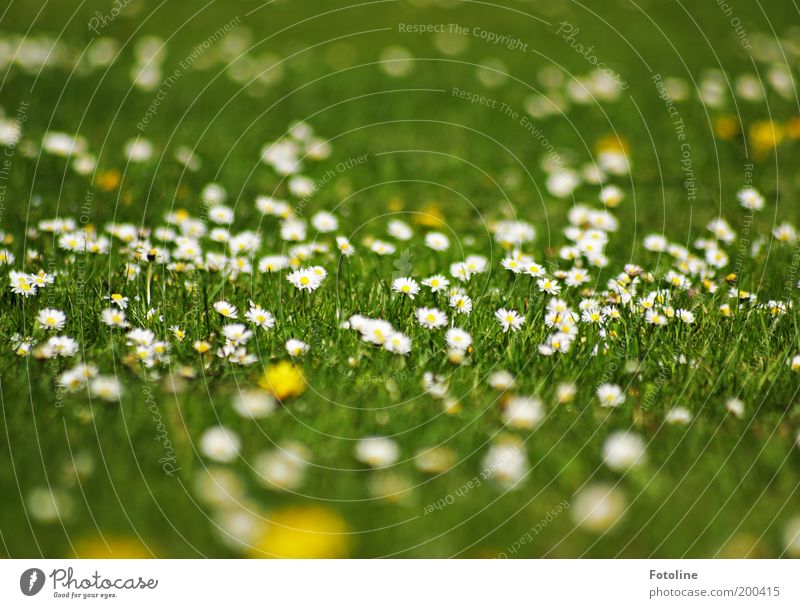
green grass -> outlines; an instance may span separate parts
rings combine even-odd
[[[785,363],[799,351],[796,248],[771,240],[772,227],[785,220],[798,225],[797,141],[788,137],[776,149],[758,153],[742,134],[723,140],[713,131],[716,119],[731,115],[747,134],[757,120],[784,122],[800,114],[796,97],[786,100],[769,88],[765,101],[754,103],[730,96],[721,108],[707,108],[693,98],[677,105],[691,149],[698,196],[690,202],[682,185],[681,144],[651,74],[698,80],[707,68],[765,76],[770,64],[749,59],[717,4],[634,3],[508,3],[506,8],[480,3],[387,2],[365,6],[217,1],[209,3],[134,3],[100,33],[115,38],[122,49],[113,66],[78,75],[61,66],[29,71],[3,65],[0,104],[9,118],[25,107],[24,141],[35,143],[31,157],[18,145],[3,183],[0,223],[19,270],[27,246],[43,257],[25,270],[57,269],[56,283],[28,300],[0,290],[0,410],[0,552],[10,557],[67,557],[93,539],[134,539],[158,557],[235,556],[248,553],[229,546],[218,528],[221,509],[204,500],[196,485],[207,467],[221,467],[241,480],[245,507],[265,518],[315,504],[342,517],[350,531],[349,555],[409,557],[496,556],[537,530],[512,556],[664,557],[785,554],[785,526],[798,512],[798,378]],[[533,121],[562,157],[578,168],[595,157],[597,141],[616,133],[630,144],[631,175],[612,179],[627,196],[613,212],[620,225],[606,249],[610,266],[591,275],[599,291],[631,261],[662,277],[672,260],[643,249],[642,238],[656,231],[689,248],[721,213],[736,232],[728,267],[716,271],[717,294],[676,292],[675,307],[693,307],[698,323],[652,328],[637,314],[625,312],[607,352],[592,357],[597,331],[580,326],[580,341],[567,354],[542,358],[536,348],[550,332],[541,322],[546,298],[521,274],[515,279],[498,265],[504,254],[486,230],[491,221],[514,216],[534,224],[538,238],[524,250],[539,261],[572,267],[557,257],[572,200],[549,195],[540,163],[547,149],[510,115],[454,97],[453,87],[481,93],[524,114],[526,97],[543,89],[536,73],[548,64],[581,75],[592,67],[554,32],[565,19],[580,28],[580,40],[631,84],[618,101],[571,106],[563,115]],[[201,189],[212,180],[225,186],[236,213],[233,232],[259,228],[265,241],[257,256],[281,250],[275,218],[262,219],[253,202],[260,193],[289,198],[285,183],[259,159],[260,148],[301,118],[332,143],[332,155],[305,170],[313,180],[334,173],[309,201],[301,216],[332,209],[360,253],[342,264],[329,235],[332,253],[313,258],[330,273],[318,292],[300,297],[281,275],[240,276],[235,282],[206,271],[184,276],[153,265],[152,305],[164,319],[146,318],[146,273],[128,283],[120,273],[126,258],[115,240],[110,255],[75,255],[58,248],[50,234],[25,235],[44,218],[84,215],[100,231],[110,221],[157,227],[170,209],[202,215]],[[446,360],[443,331],[427,332],[413,322],[414,306],[447,306],[424,289],[411,306],[386,288],[406,259],[418,281],[473,252],[490,257],[490,271],[468,283],[475,310],[457,323],[474,336],[475,352],[458,368]],[[219,28],[238,16],[242,22],[203,53],[214,65],[183,70],[143,134],[157,149],[149,163],[128,164],[121,151],[157,95],[131,87],[135,41],[148,33],[168,39],[163,78]],[[313,346],[301,363],[309,387],[266,419],[245,421],[230,408],[238,387],[255,387],[264,365],[288,358],[282,345],[293,336]],[[203,364],[190,345],[219,331],[223,322],[210,306],[223,297],[245,312],[252,299],[277,316],[274,330],[257,332],[247,347],[260,361],[252,367],[233,367],[210,353]],[[93,37],[86,23],[105,3],[53,3],[48,12],[14,1],[0,16],[0,35],[49,34],[80,54]],[[127,363],[124,334],[99,322],[105,295],[117,291],[131,298],[128,320],[171,342],[170,363],[148,370]],[[33,321],[43,307],[59,308],[69,317],[63,333],[79,340],[82,353],[69,361],[17,357],[9,345],[12,334],[45,338]],[[399,23],[458,23],[528,40],[533,50],[523,54],[472,37],[462,55],[448,59],[430,37],[398,33]],[[311,463],[295,492],[271,492],[258,483],[253,467],[257,455],[289,440],[305,444]],[[602,534],[575,526],[575,494],[594,482],[614,483],[626,502],[624,517]],[[548,415],[532,432],[505,429],[500,394],[485,381],[498,368],[516,375],[515,393],[541,397]],[[58,396],[55,378],[82,358],[120,379],[125,391],[119,405],[88,398],[86,391]],[[269,84],[244,86],[228,77],[220,50],[248,31],[251,57],[279,56],[282,70]],[[353,313],[385,318],[413,338],[413,352],[404,358],[363,344],[356,332],[338,327]],[[512,491],[482,478],[487,449],[508,435],[522,442],[529,471]],[[98,158],[97,176],[79,176],[66,160],[39,154],[38,145],[47,129],[82,134]],[[798,14],[787,5],[761,8],[742,3],[734,8],[752,39],[796,36]],[[612,431],[632,428],[647,443],[647,463],[624,475],[602,464],[603,443]],[[742,290],[795,304],[788,314],[774,317],[754,306],[724,319],[717,310],[728,299],[725,275],[736,267]],[[353,457],[355,440],[371,435],[393,436],[400,448],[399,462],[387,470],[371,471]],[[215,423],[233,428],[242,440],[242,459],[214,465],[200,452],[199,439]],[[416,234],[392,256],[376,257],[361,242],[367,236],[386,239],[386,222],[394,216],[409,221]],[[440,444],[454,451],[457,464],[444,474],[424,474],[413,463],[416,450]],[[750,225],[735,198],[748,163],[767,204]],[[446,374],[461,410],[450,415],[420,387],[424,371]],[[410,75],[393,79],[375,64],[389,45],[402,45],[418,58]],[[436,208],[453,245],[443,254],[425,248],[419,218]],[[50,487],[70,505],[60,519],[46,521],[31,508],[31,492]],[[491,57],[503,60],[511,77],[494,89],[476,79],[475,65]],[[499,306],[524,311],[528,322],[519,334],[503,334],[492,315]],[[607,381],[626,390],[625,404],[614,410],[599,408],[594,390]],[[193,147],[204,162],[199,172],[188,172],[172,158],[178,145]],[[158,422],[165,423],[179,472],[165,475]],[[679,405],[695,416],[688,426],[664,425],[665,413]],[[558,383],[574,382],[578,390],[571,404],[556,404]],[[598,186],[583,184],[574,199],[597,207]],[[392,501],[375,497],[379,483],[408,487]],[[119,170],[121,185],[104,190],[98,174]],[[730,396],[746,403],[741,420],[725,412]],[[340,172],[336,163],[362,155],[367,162]],[[575,309],[581,298],[577,289],[565,289],[563,296]],[[187,333],[179,344],[168,333],[173,324]],[[754,257],[749,246],[760,236],[768,241]],[[425,509],[450,495],[453,503],[427,513]],[[74,460],[94,465],[76,478]],[[571,506],[540,525],[565,500]],[[170,374],[187,376],[171,391]]]

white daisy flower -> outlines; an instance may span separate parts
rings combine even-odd
[[[450,245],[449,239],[443,234],[439,232],[431,232],[425,235],[425,245],[429,248],[435,251],[446,251]]]
[[[252,331],[248,330],[243,324],[237,323],[225,325],[222,329],[222,333],[227,341],[232,345],[239,346],[246,344],[253,335]]]
[[[411,239],[413,235],[413,231],[406,223],[399,220],[391,220],[388,225],[388,234],[394,238],[402,241],[406,241]]]
[[[667,414],[665,418],[665,423],[673,425],[686,425],[690,423],[693,417],[691,411],[684,407],[679,406],[671,409]]]
[[[233,409],[243,418],[256,419],[262,418],[268,416],[276,410],[277,406],[277,402],[271,393],[258,389],[240,390],[235,396],[232,405]]]
[[[347,257],[353,256],[356,252],[354,247],[346,237],[342,236],[337,236],[336,241],[337,247],[342,254]]]
[[[529,430],[534,428],[544,419],[545,413],[541,399],[536,398],[516,396],[509,399],[506,403],[504,408],[502,418],[505,425],[518,429]]]
[[[598,386],[596,393],[602,407],[617,407],[623,404],[625,400],[621,387],[615,384],[605,383]]]
[[[422,285],[423,285],[429,288],[431,292],[436,293],[440,291],[446,290],[450,283],[448,279],[442,275],[434,275],[427,278],[422,281]]]
[[[447,330],[445,338],[448,347],[465,351],[472,345],[472,338],[470,334],[462,329],[454,327]]]
[[[457,313],[469,314],[472,310],[472,301],[470,297],[465,294],[460,292],[456,292],[451,295],[449,301],[449,306],[457,311]]]
[[[293,357],[299,357],[305,354],[309,351],[310,347],[308,344],[300,340],[294,339],[288,339],[285,345],[285,348],[288,354]]]
[[[311,268],[303,268],[290,273],[286,278],[291,284],[299,290],[313,292],[321,285],[322,281],[320,273]]]
[[[335,231],[338,229],[338,221],[336,217],[330,213],[325,211],[320,211],[312,216],[311,221],[312,226],[320,233],[327,233]]]
[[[399,332],[392,332],[383,343],[383,346],[386,351],[396,354],[405,355],[411,352],[412,340],[407,336]]]
[[[726,410],[732,415],[738,418],[742,418],[744,414],[745,407],[744,403],[740,399],[734,398],[728,398],[725,403]]]
[[[409,298],[413,300],[420,290],[419,284],[413,279],[409,277],[401,277],[394,279],[392,285],[392,291],[408,296]]]
[[[504,333],[506,333],[510,330],[514,332],[518,331],[525,322],[525,318],[516,311],[502,308],[500,308],[495,313],[495,317],[500,324]]]
[[[116,378],[112,376],[98,376],[90,382],[90,390],[92,395],[103,400],[111,402],[119,401],[122,393],[122,389],[120,384]]]
[[[758,211],[764,208],[765,201],[763,196],[753,187],[744,187],[737,192],[737,198],[741,206],[746,209],[754,211]]]
[[[107,326],[112,327],[123,328],[128,326],[125,313],[124,311],[114,307],[105,308],[101,313],[101,319]]]
[[[217,313],[226,318],[234,319],[238,318],[237,315],[237,309],[235,306],[224,300],[221,300],[214,303],[213,306]]]
[[[210,459],[218,462],[229,463],[234,461],[239,454],[241,447],[241,441],[238,435],[233,431],[223,426],[215,426],[206,430],[200,438],[200,450],[203,455]]]
[[[645,443],[640,436],[631,432],[614,432],[606,440],[603,447],[603,461],[609,468],[615,471],[622,472],[644,463],[646,457],[645,452]]]
[[[447,324],[448,320],[447,315],[438,309],[434,308],[418,308],[416,311],[417,320],[420,325],[428,329],[437,329]]]
[[[507,390],[514,386],[514,376],[506,370],[499,370],[492,373],[487,380],[489,385],[496,390]]]
[[[275,326],[275,320],[273,315],[259,306],[254,304],[251,301],[251,307],[245,314],[245,319],[258,327],[265,329],[269,329]]]
[[[380,437],[375,436],[361,439],[356,443],[355,450],[355,456],[361,462],[373,468],[382,468],[387,467],[393,464],[397,461],[399,454],[399,449],[397,444],[394,440],[384,437]]]
[[[39,325],[46,329],[55,330],[61,330],[65,326],[66,320],[66,315],[61,310],[47,308],[40,311],[37,316],[37,321]]]

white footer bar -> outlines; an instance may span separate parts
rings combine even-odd
[[[800,606],[800,565],[792,560],[559,560],[537,561],[509,560],[354,560],[346,561],[150,560],[0,560],[0,606],[86,605],[131,606],[160,606],[175,602],[195,602],[202,607],[219,605],[226,608],[243,605],[309,607],[381,608],[435,606],[482,608],[493,605],[538,606],[546,602],[571,606],[584,601],[588,606],[639,607],[646,605],[661,606],[765,606],[769,607]]]

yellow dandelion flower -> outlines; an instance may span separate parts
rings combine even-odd
[[[430,202],[414,216],[415,223],[424,227],[435,228],[440,227],[444,225],[444,217],[438,205],[434,202]]]
[[[101,537],[97,536],[80,540],[75,543],[74,549],[76,558],[85,559],[145,559],[154,557],[154,551],[136,538],[107,536]]]
[[[729,140],[736,136],[739,132],[739,125],[735,117],[729,116],[728,115],[717,118],[714,124],[714,129],[718,138],[724,140]]]
[[[800,139],[800,117],[793,117],[786,122],[785,129],[786,136],[792,139]]]
[[[404,204],[402,200],[398,197],[394,197],[389,200],[388,205],[388,209],[393,212],[397,212],[404,209]]]
[[[782,125],[769,120],[758,121],[752,124],[749,131],[749,140],[756,152],[765,152],[779,145],[784,137],[785,133]]]
[[[267,557],[301,559],[325,559],[346,557],[349,553],[350,539],[346,522],[336,512],[320,507],[296,507],[282,509],[272,514],[261,538],[250,551],[250,557],[261,558]]]
[[[261,387],[270,392],[280,401],[282,401],[290,397],[298,396],[304,392],[306,383],[301,371],[294,365],[287,361],[281,361],[266,368],[264,374],[258,383]]]
[[[97,175],[96,182],[97,186],[102,190],[107,192],[115,189],[121,184],[121,176],[120,172],[114,169],[101,172]]]
[[[596,142],[595,147],[596,152],[599,154],[603,152],[620,152],[627,155],[630,148],[628,141],[622,137],[614,134],[610,134],[601,138]]]

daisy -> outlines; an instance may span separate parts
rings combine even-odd
[[[693,417],[691,413],[687,408],[678,406],[671,409],[667,414],[665,418],[665,423],[673,425],[685,425],[690,423]]]
[[[228,225],[232,223],[234,218],[233,210],[229,207],[222,205],[214,205],[208,211],[208,216],[211,221],[217,224]]]
[[[355,254],[355,249],[348,239],[343,236],[336,236],[336,243],[339,250],[344,256],[349,257]]]
[[[270,256],[262,257],[259,261],[258,270],[263,273],[267,272],[269,273],[281,271],[289,266],[289,259],[285,256],[275,255],[277,256]]]
[[[640,436],[630,432],[614,432],[606,440],[603,446],[603,462],[611,469],[615,471],[622,472],[628,470],[644,463],[645,459],[645,444],[643,440]]]
[[[409,277],[401,277],[395,279],[392,284],[392,290],[396,292],[407,296],[413,300],[420,290],[419,284],[413,279]]]
[[[616,407],[622,405],[625,400],[621,387],[614,384],[605,383],[598,386],[596,393],[602,407]]]
[[[388,467],[397,461],[399,454],[399,449],[397,444],[394,440],[384,437],[368,437],[358,441],[355,447],[355,455],[358,460],[371,467],[376,468]]]
[[[756,211],[763,209],[765,203],[764,198],[755,188],[749,187],[744,187],[737,192],[737,199],[742,207],[749,210]]]
[[[461,281],[465,282],[469,281],[472,275],[466,263],[462,262],[458,262],[450,265],[449,270],[451,276]]]
[[[115,377],[109,376],[98,376],[91,381],[90,388],[92,395],[103,400],[111,402],[119,401],[122,391],[121,385]]]
[[[545,413],[541,399],[515,396],[506,402],[502,417],[505,425],[518,429],[527,430],[533,429],[536,426],[543,420]]]
[[[457,313],[469,314],[472,310],[472,301],[470,297],[465,294],[460,292],[456,292],[451,295],[449,302],[450,307],[455,309]]]
[[[358,318],[353,326],[359,331],[361,331],[363,339],[367,342],[378,345],[383,345],[395,332],[391,324],[386,321],[379,319],[364,320],[363,325]]]
[[[288,216],[290,212],[290,205],[285,201],[265,196],[258,196],[256,199],[256,207],[262,214],[277,217],[284,218]]]
[[[280,491],[295,490],[301,485],[310,455],[308,449],[302,444],[295,442],[291,442],[279,446],[274,450],[260,454],[254,462],[254,468],[259,477],[258,481],[271,489]]]
[[[126,335],[128,345],[149,346],[155,341],[155,334],[150,330],[142,328],[135,328]]]
[[[523,265],[523,269],[524,273],[530,276],[538,278],[544,276],[545,272],[544,268],[539,264],[532,261],[528,261]]]
[[[396,354],[404,355],[408,354],[411,350],[412,343],[410,338],[399,332],[392,332],[386,340],[384,341],[383,346],[386,351]]]
[[[663,326],[667,324],[668,320],[666,316],[661,314],[655,307],[650,309],[646,310],[645,317],[647,323],[658,326]]]
[[[399,220],[391,220],[388,225],[388,234],[394,238],[402,241],[406,241],[412,238],[413,232],[411,228],[405,223]]]
[[[423,285],[429,288],[431,292],[436,293],[440,291],[446,290],[450,283],[448,279],[442,275],[434,275],[427,278],[422,281],[422,285]]]
[[[252,331],[246,329],[246,328],[243,324],[235,323],[226,325],[222,328],[222,332],[227,342],[234,346],[238,346],[246,344],[252,336]]]
[[[505,370],[499,370],[491,374],[487,380],[489,385],[496,390],[507,390],[514,386],[514,376],[509,372]]]
[[[14,263],[15,257],[11,252],[6,249],[2,249],[0,252],[0,265],[10,265]]]
[[[465,350],[471,346],[472,342],[472,338],[470,334],[459,328],[449,328],[446,333],[445,340],[450,348]]]
[[[800,354],[798,354],[793,357],[788,363],[790,368],[793,372],[800,372]]]
[[[265,329],[269,329],[275,326],[275,320],[273,315],[259,306],[254,304],[251,301],[251,307],[245,314],[245,319],[258,327]]]
[[[564,282],[571,287],[577,287],[584,283],[588,282],[591,279],[587,272],[581,268],[574,268],[567,272],[567,275]]]
[[[289,274],[286,278],[289,282],[299,290],[313,292],[321,285],[322,280],[319,275],[312,268],[306,268],[304,269],[299,269]]]
[[[256,389],[240,390],[233,399],[233,410],[243,418],[263,418],[274,412],[277,405],[273,396],[266,391]]]
[[[437,232],[431,232],[425,235],[425,245],[432,250],[441,252],[447,250],[450,244],[449,239],[444,234]]]
[[[215,426],[206,430],[201,437],[199,446],[202,453],[208,458],[218,462],[229,463],[236,459],[241,449],[241,441],[237,434],[228,428],[221,426]]]
[[[559,404],[563,404],[570,403],[574,398],[577,392],[577,389],[575,385],[571,383],[560,383],[556,388],[556,399]]]
[[[579,526],[591,532],[598,534],[610,528],[622,517],[626,510],[626,499],[621,490],[612,485],[604,483],[593,483],[582,488],[573,499],[571,512],[574,522]]]
[[[101,313],[101,318],[103,322],[110,327],[124,328],[128,325],[124,311],[113,307],[105,308]]]
[[[43,354],[46,358],[61,357],[70,357],[76,354],[78,350],[78,345],[77,341],[70,337],[66,336],[53,336],[45,344],[43,348]]]
[[[479,274],[485,272],[488,266],[488,260],[486,257],[479,255],[469,255],[464,262],[464,263],[468,270],[472,274]]]
[[[448,320],[447,315],[441,311],[435,308],[418,308],[416,311],[417,320],[420,325],[428,329],[436,329],[447,324]]]
[[[610,185],[603,188],[600,192],[599,198],[601,202],[609,207],[616,207],[624,199],[624,194],[616,185]]]
[[[285,348],[288,354],[293,357],[297,357],[301,356],[305,354],[309,351],[310,346],[304,342],[296,339],[288,339],[285,345]]]
[[[495,239],[503,246],[509,248],[520,246],[526,243],[534,240],[536,232],[533,226],[523,221],[505,220],[496,223],[493,228]]]
[[[675,312],[676,316],[685,324],[693,324],[695,321],[695,315],[691,311],[683,309],[677,309]]]
[[[557,281],[548,277],[544,277],[537,280],[537,285],[539,289],[551,295],[555,295],[561,292],[561,288]]]
[[[526,262],[522,261],[515,257],[505,257],[501,262],[501,266],[505,269],[510,271],[515,274],[520,273],[524,271],[525,263]]]
[[[289,218],[282,221],[280,227],[280,238],[285,241],[298,242],[304,241],[306,239],[307,229],[305,222],[301,220]]]
[[[742,418],[744,414],[744,410],[745,406],[743,402],[739,399],[735,398],[730,398],[726,400],[725,406],[727,411],[734,416],[738,418]]]
[[[370,246],[370,250],[375,253],[382,256],[394,254],[396,251],[396,247],[390,243],[384,241],[378,240],[374,240]]]
[[[233,305],[226,301],[221,300],[214,303],[213,308],[223,317],[233,319],[237,319],[237,308]]]
[[[320,233],[327,233],[335,231],[338,229],[338,221],[336,217],[330,213],[325,211],[321,211],[312,216],[311,221],[312,226]]]
[[[489,449],[482,462],[482,471],[489,477],[504,487],[511,488],[524,478],[529,469],[526,453],[512,440],[507,440],[494,445]]]
[[[55,309],[51,309],[42,309],[37,316],[37,321],[42,328],[53,330],[61,330],[65,326],[66,320],[66,316],[62,311]]]
[[[10,286],[13,293],[25,296],[26,297],[33,295],[35,295],[37,288],[33,283],[31,275],[14,271],[9,272]]]
[[[510,330],[514,332],[518,331],[525,322],[525,318],[516,311],[502,308],[500,308],[495,313],[495,317],[500,324],[504,333],[506,333]]]

